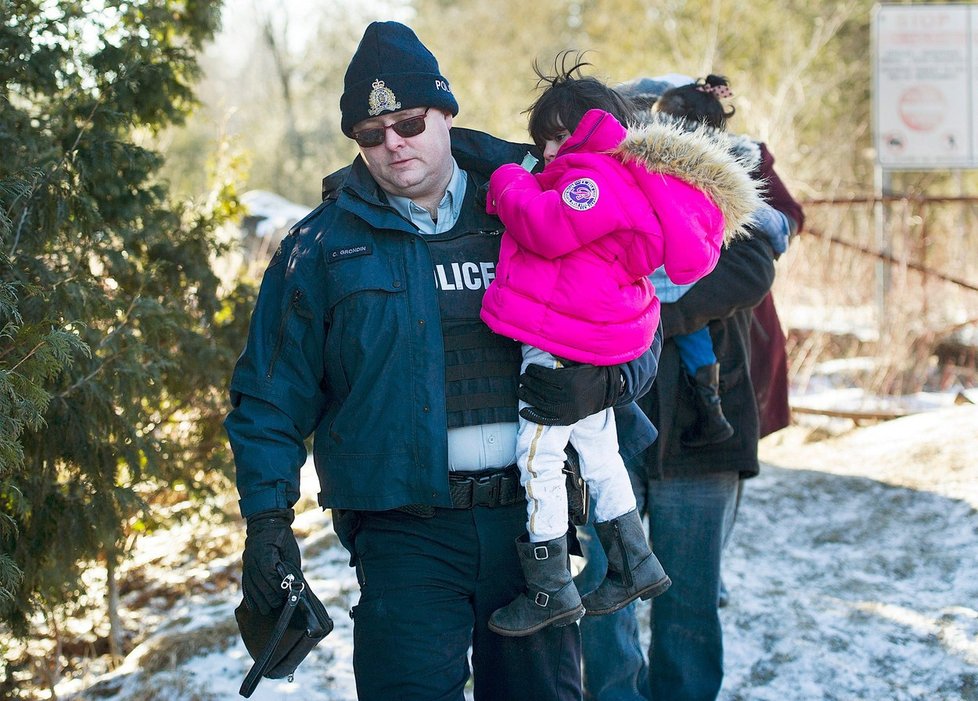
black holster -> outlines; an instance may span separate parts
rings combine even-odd
[[[581,475],[579,459],[577,452],[571,445],[565,450],[567,458],[562,469],[566,476],[566,487],[568,502],[568,511],[570,522],[575,525],[582,526],[588,522],[589,500],[589,490],[586,482]]]

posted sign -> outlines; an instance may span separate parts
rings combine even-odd
[[[978,168],[978,9],[978,5],[879,5],[874,9],[873,30],[875,42],[874,89],[875,140],[878,165],[887,169]]]

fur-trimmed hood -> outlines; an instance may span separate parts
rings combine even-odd
[[[761,164],[762,158],[760,144],[747,135],[728,132],[705,124],[687,120],[664,113],[652,111],[642,113],[638,123],[658,122],[676,126],[687,132],[698,132],[716,140],[721,147],[727,148],[730,152],[749,172],[753,172]]]
[[[764,205],[760,184],[751,177],[750,172],[760,160],[760,153],[755,143],[747,139],[735,140],[725,133],[706,126],[691,128],[683,122],[662,115],[642,123],[629,126],[626,136],[614,153],[625,163],[637,163],[651,172],[667,174],[684,181],[705,192],[722,212],[725,220],[724,239],[726,243],[735,237],[748,235],[747,228],[753,222],[752,213]]]

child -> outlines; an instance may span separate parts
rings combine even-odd
[[[725,149],[673,125],[650,124],[629,133],[624,126],[632,113],[623,98],[598,80],[580,75],[581,59],[567,70],[569,52],[558,56],[553,77],[536,72],[546,88],[529,110],[529,134],[543,152],[545,168],[533,175],[516,164],[503,165],[491,176],[486,208],[505,224],[496,276],[483,299],[482,318],[492,330],[523,343],[524,366],[581,363],[609,366],[629,362],[650,348],[659,320],[659,302],[647,275],[662,264],[674,282],[691,283],[714,268],[722,242],[744,226],[759,203],[756,187],[746,172]],[[586,613],[598,615],[618,610],[637,598],[661,595],[671,583],[648,544],[627,473],[619,454],[613,409],[608,409],[570,426],[543,426],[525,419],[522,402],[516,456],[527,495],[527,534],[516,541],[528,589],[490,617],[489,628],[501,635],[524,636],[550,625],[568,625]],[[608,557],[608,573],[595,591],[580,597],[567,569],[567,499],[562,468],[568,442],[578,450],[582,476],[593,494],[597,535]]]
[[[733,436],[734,430],[723,414],[719,390],[719,365],[713,349],[709,328],[705,326],[695,332],[674,337],[687,378],[693,389],[699,420],[681,435],[681,442],[688,447],[701,447],[725,441]],[[725,131],[727,120],[736,112],[733,107],[726,108],[720,100],[733,97],[726,77],[710,74],[706,78],[665,90],[651,107],[654,112],[681,120],[689,129],[704,125],[719,132]],[[754,213],[754,228],[766,234],[777,254],[783,253],[787,246],[789,227],[785,217],[768,205]],[[692,285],[675,285],[661,266],[652,275],[651,279],[662,302],[676,302]]]

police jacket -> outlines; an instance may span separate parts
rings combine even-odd
[[[335,192],[291,230],[265,272],[244,350],[235,367],[230,386],[232,409],[224,424],[234,453],[241,512],[246,517],[266,509],[290,507],[299,497],[299,471],[306,458],[305,439],[313,435],[313,455],[321,489],[318,502],[326,509],[383,510],[410,504],[449,507],[445,354],[438,295],[433,279],[433,261],[426,239],[390,206],[358,156]],[[453,155],[469,177],[466,200],[473,207],[472,220],[483,223],[479,235],[495,238],[498,257],[499,222],[485,213],[483,185],[500,163],[521,161],[528,148],[457,127],[452,129]],[[647,390],[654,377],[657,357],[651,352],[623,367],[626,389],[619,403],[626,405]],[[654,440],[654,430],[632,404],[622,439],[622,454],[636,453]]]

